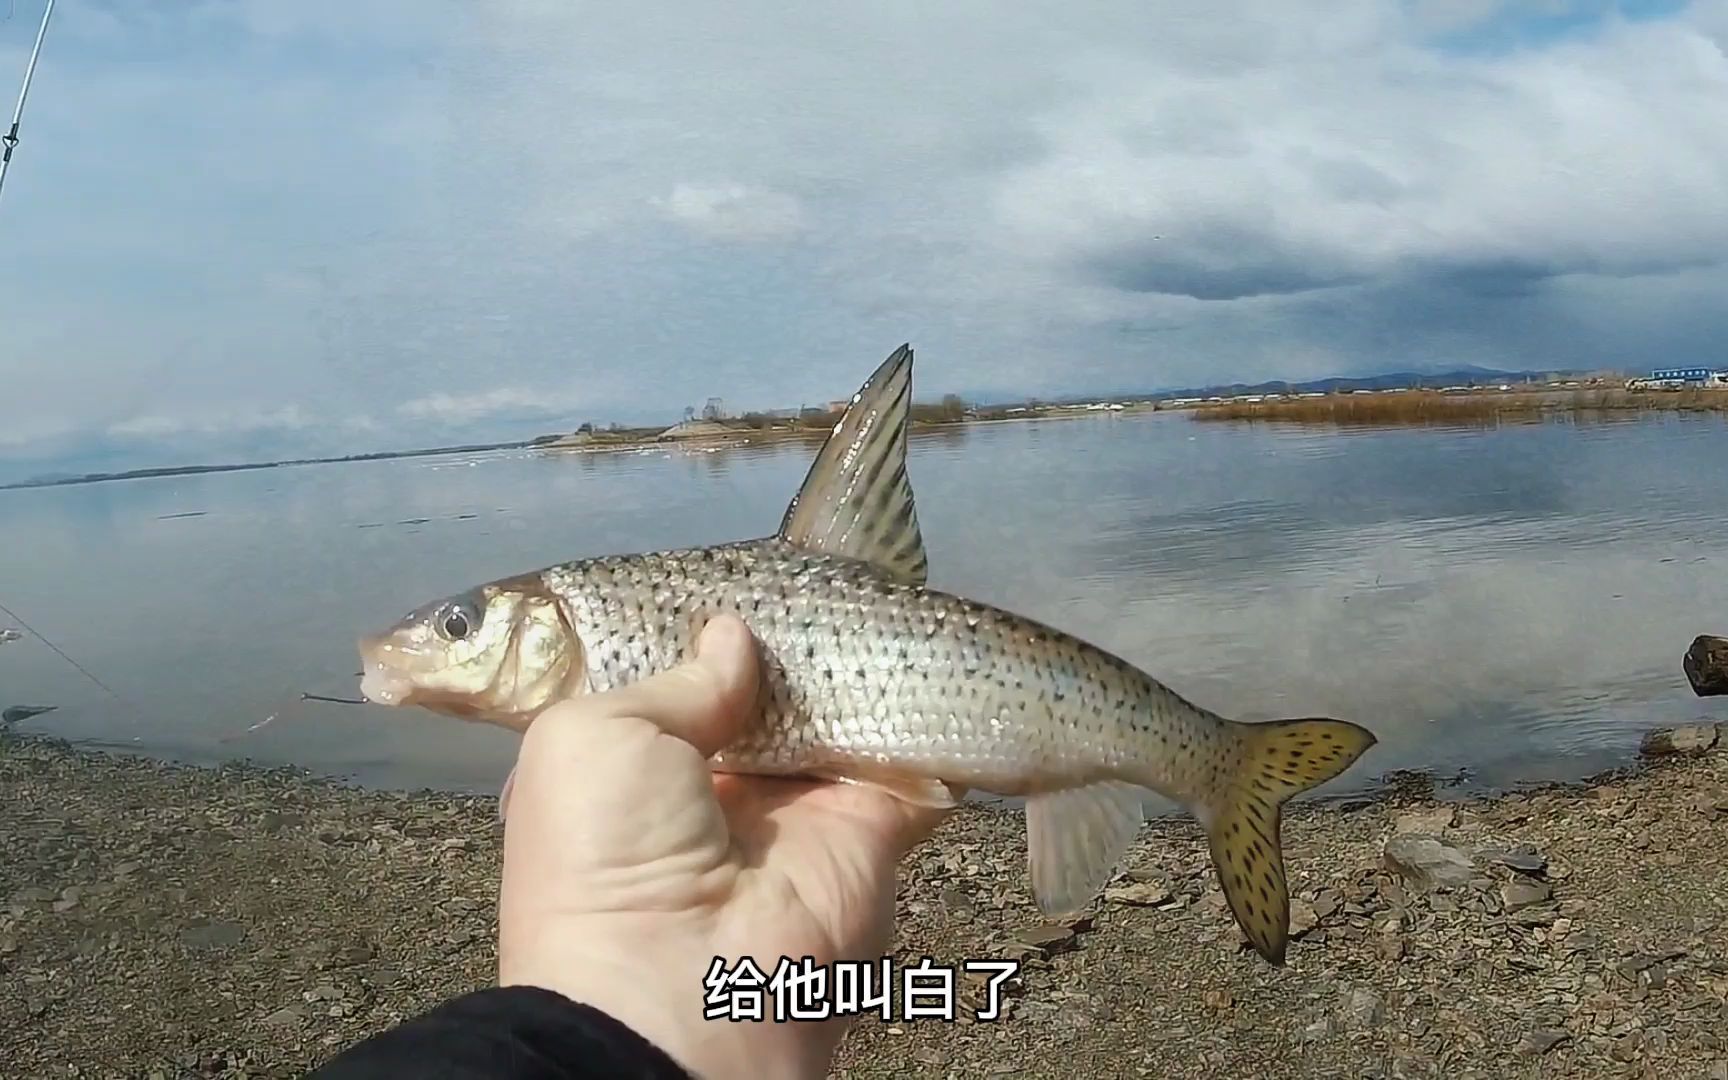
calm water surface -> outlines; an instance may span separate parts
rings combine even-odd
[[[1394,768],[1468,769],[1473,785],[1579,776],[1627,759],[1643,729],[1712,714],[1687,688],[1678,662],[1693,634],[1728,630],[1728,424],[1717,418],[1519,425],[1493,430],[1316,431],[1201,423],[1169,415],[987,425],[915,438],[911,464],[936,587],[967,593],[1073,630],[1136,662],[1196,701],[1238,719],[1335,714],[1375,728],[1383,743],[1334,793],[1347,792]],[[300,468],[0,492],[0,600],[121,694],[117,702],[33,638],[0,645],[0,704],[59,704],[27,729],[198,763],[245,757],[384,786],[494,791],[509,766],[514,736],[413,710],[297,702],[301,692],[356,696],[354,640],[424,601],[494,577],[586,555],[718,542],[771,532],[816,447],[793,444],[706,452],[661,449],[603,454],[512,453]]]

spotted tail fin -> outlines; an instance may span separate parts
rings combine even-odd
[[[1289,900],[1281,839],[1281,808],[1290,798],[1339,776],[1376,742],[1376,736],[1358,725],[1334,719],[1295,719],[1256,723],[1231,723],[1240,747],[1236,768],[1221,788],[1195,812],[1207,831],[1213,862],[1232,913],[1256,951],[1274,966],[1284,964],[1289,924]]]

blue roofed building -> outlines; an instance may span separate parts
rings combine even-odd
[[[1632,389],[1678,389],[1690,386],[1728,389],[1728,368],[1691,367],[1653,370],[1648,377],[1630,380],[1628,387]]]

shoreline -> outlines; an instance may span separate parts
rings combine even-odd
[[[1602,388],[1456,391],[1410,390],[1331,394],[1320,396],[1266,396],[1201,402],[1169,410],[1188,413],[1193,421],[1220,423],[1269,423],[1314,426],[1372,427],[1411,427],[1545,422],[1553,419],[1591,417],[1728,416],[1728,388],[1672,391]]]
[[[1177,413],[1196,421],[1274,422],[1300,425],[1421,427],[1435,424],[1525,421],[1584,415],[1635,416],[1728,414],[1728,390],[1678,391],[1627,391],[1612,389],[1542,390],[1536,390],[1443,392],[1438,390],[1350,391],[1313,396],[1255,395],[1220,400],[1175,398],[1096,399],[1102,409],[1068,403],[1019,407],[1024,413],[1002,414],[1006,406],[991,406],[987,415],[937,420],[913,418],[910,433],[963,429],[990,424]],[[818,425],[752,427],[735,421],[717,421],[725,429],[663,439],[661,426],[579,434],[543,435],[518,440],[266,461],[148,467],[110,472],[0,482],[0,493],[101,483],[520,450],[561,453],[627,451],[658,447],[709,447],[774,443],[827,436],[830,427]],[[1410,407],[1417,398],[1424,402],[1421,408]]]
[[[1713,749],[1631,764],[1583,781],[1450,799],[1396,785],[1352,803],[1296,802],[1284,817],[1295,934],[1287,968],[1270,969],[1242,947],[1214,884],[1199,829],[1186,818],[1156,818],[1145,827],[1120,877],[1077,924],[1044,925],[1026,891],[1023,815],[1000,804],[968,804],[903,864],[895,963],[1013,956],[1024,963],[998,1022],[863,1019],[842,1046],[835,1075],[1068,1077],[1089,1070],[1101,1076],[1728,1076],[1728,730],[1715,726]],[[50,737],[0,732],[0,787],[8,822],[0,841],[0,1075],[36,1075],[295,1076],[365,1035],[490,979],[499,835],[494,797],[366,790],[291,768],[236,764],[205,768],[74,746]],[[1450,882],[1430,891],[1421,866]]]

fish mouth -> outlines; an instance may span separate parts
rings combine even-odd
[[[413,680],[402,671],[388,664],[382,656],[391,646],[374,638],[363,638],[358,645],[363,662],[360,687],[361,695],[370,702],[390,706],[399,706],[407,703],[414,688]]]

